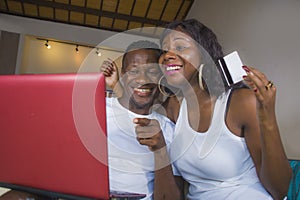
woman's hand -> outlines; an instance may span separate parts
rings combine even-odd
[[[258,70],[251,67],[243,66],[244,70],[247,72],[247,76],[243,77],[249,87],[253,90],[258,101],[258,112],[260,120],[264,120],[269,117],[273,116],[274,118],[275,114],[275,106],[276,92],[276,88],[273,83],[272,81],[268,80],[265,74],[264,74]]]

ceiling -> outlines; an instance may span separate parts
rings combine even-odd
[[[195,0],[0,0],[0,12],[3,13],[51,21],[100,29],[120,32],[136,28],[147,27],[162,27],[171,21],[176,20],[184,19],[188,13],[194,1]]]

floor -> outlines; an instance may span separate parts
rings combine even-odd
[[[0,196],[6,192],[10,190],[5,188],[0,187]]]

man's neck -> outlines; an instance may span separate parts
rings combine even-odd
[[[151,107],[153,106],[149,105],[143,107],[139,107],[133,104],[128,98],[122,97],[120,98],[118,98],[119,103],[125,108],[130,111],[137,114],[142,115],[147,115],[151,113],[152,111]]]
[[[152,112],[151,111],[148,107],[147,109],[143,108],[130,107],[128,110],[130,110],[130,111],[140,115],[148,115]]]

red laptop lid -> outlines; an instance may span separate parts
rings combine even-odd
[[[0,75],[0,156],[1,160],[0,169],[0,182],[15,185],[28,187],[65,194],[102,199],[109,199],[109,191],[107,157],[106,124],[105,97],[105,85],[104,76],[98,72],[89,74],[60,74],[26,75]]]

